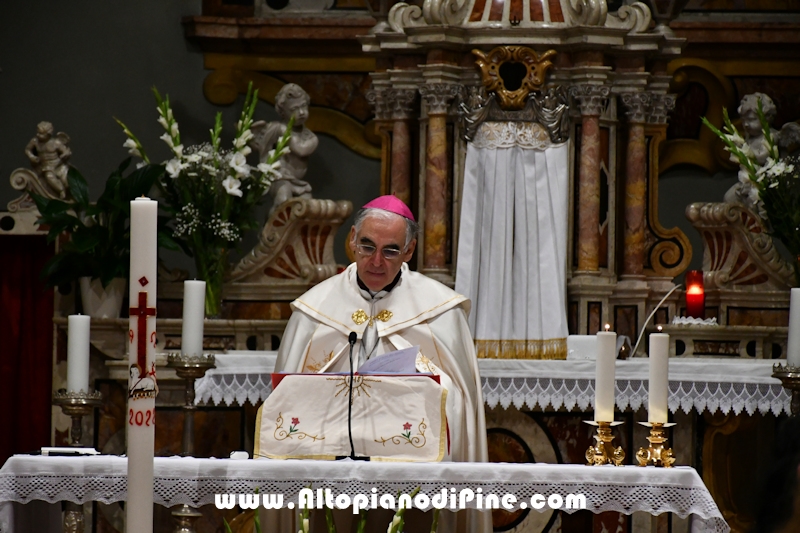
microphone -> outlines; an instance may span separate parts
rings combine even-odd
[[[353,358],[353,349],[358,337],[355,331],[351,331],[348,339],[349,345],[349,356],[350,376],[349,387],[348,410],[348,432],[350,447],[350,458],[355,460],[355,454],[352,433],[351,420],[352,422],[352,410],[353,388],[354,371]]]

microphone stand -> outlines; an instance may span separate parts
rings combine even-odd
[[[370,461],[370,457],[366,456],[356,456],[355,453],[352,432],[352,408],[353,386],[354,373],[353,356],[353,349],[357,339],[357,334],[351,331],[348,341],[350,345],[349,351],[350,365],[350,375],[348,402],[348,434],[350,446],[350,456],[336,456],[336,460],[343,459],[348,457],[352,460]]]
[[[349,336],[349,362],[350,374],[349,387],[348,410],[348,432],[350,447],[350,457],[352,460],[356,460],[352,435],[352,426],[351,428],[352,415],[353,381],[354,377],[353,352],[354,345],[357,339],[357,335],[355,332],[351,332]]]

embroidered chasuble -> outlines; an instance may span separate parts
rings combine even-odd
[[[445,403],[446,418],[449,431],[449,453],[445,453],[444,460],[483,462],[488,460],[483,400],[474,345],[467,321],[470,304],[468,299],[443,285],[402,265],[399,281],[389,290],[373,294],[359,286],[354,262],[344,272],[320,283],[292,303],[293,312],[283,336],[275,368],[275,372],[349,372],[349,333],[356,332],[358,340],[353,352],[356,364],[399,349],[420,346],[421,361],[431,361],[429,369],[439,376],[441,384],[447,391]],[[458,531],[491,532],[491,517],[489,513],[467,512],[456,515],[442,514],[443,524],[467,521],[458,526]],[[451,531],[450,526],[439,531]]]
[[[549,135],[540,124],[527,122],[483,122],[467,147],[455,290],[472,300],[473,311],[469,318],[470,328],[474,335],[478,358],[565,359],[567,334],[566,297],[567,220],[568,204],[568,143],[552,144]]]

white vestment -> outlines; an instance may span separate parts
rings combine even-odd
[[[293,312],[283,336],[275,368],[276,372],[336,372],[349,370],[349,334],[356,331],[359,341],[354,351],[354,361],[358,361],[362,336],[370,325],[377,331],[377,348],[366,350],[374,357],[391,351],[419,345],[421,355],[430,360],[440,372],[442,385],[448,389],[446,407],[450,439],[450,461],[486,462],[488,458],[483,399],[474,345],[467,321],[470,304],[468,299],[438,282],[411,270],[403,263],[399,282],[389,291],[372,296],[358,285],[355,262],[342,273],[320,283],[292,303]],[[490,513],[479,513],[481,519],[471,519],[468,529],[476,532],[491,531]],[[458,531],[466,531],[463,524]]]

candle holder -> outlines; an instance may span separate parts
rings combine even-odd
[[[675,460],[671,447],[666,449],[665,444],[668,439],[666,435],[666,429],[675,425],[675,423],[661,423],[639,422],[642,425],[650,428],[650,434],[647,438],[650,444],[647,448],[642,447],[637,451],[636,456],[639,466],[646,466],[650,464],[657,467],[671,468]]]
[[[185,403],[183,407],[184,423],[182,441],[182,456],[191,456],[194,452],[194,415],[197,409],[194,404],[195,398],[195,379],[202,378],[209,369],[215,368],[215,358],[214,354],[200,355],[188,355],[176,353],[169,353],[167,360],[167,367],[175,370],[177,376],[185,380]],[[196,533],[195,523],[198,518],[202,517],[202,513],[185,504],[181,504],[171,513],[175,522],[174,533]]]
[[[69,445],[75,447],[81,447],[82,433],[82,417],[92,414],[94,408],[102,406],[102,394],[98,391],[88,393],[82,390],[78,392],[61,389],[54,392],[52,403],[60,407],[63,413],[72,419]],[[63,531],[71,533],[84,533],[85,527],[83,505],[71,502],[65,502],[62,524]]]
[[[613,464],[620,467],[625,458],[625,453],[620,446],[615,448],[612,443],[614,438],[610,428],[624,423],[621,421],[614,421],[610,422],[600,421],[584,421],[585,423],[598,427],[594,436],[595,444],[586,450],[585,457],[589,466],[597,466],[609,464]]]
[[[72,418],[72,422],[70,432],[70,446],[81,447],[82,431],[82,418],[92,413],[94,408],[102,406],[102,396],[101,392],[97,391],[89,393],[82,391],[78,392],[61,389],[53,393],[54,394],[52,403],[60,407],[63,413]]]
[[[792,416],[797,416],[800,412],[800,367],[786,365],[776,364],[773,367],[773,372],[772,377],[779,379],[783,387],[791,391],[791,412]]]

